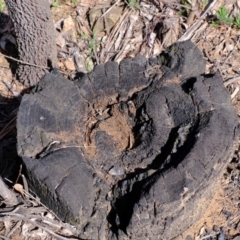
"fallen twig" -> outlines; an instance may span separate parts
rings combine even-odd
[[[207,8],[202,14],[199,18],[193,25],[189,27],[187,31],[179,38],[178,42],[183,41],[185,41],[191,39],[197,29],[198,29],[205,19],[209,11],[214,7],[217,2],[217,0],[213,0],[208,6]]]
[[[239,87],[236,87],[236,88],[232,94],[231,95],[231,99],[235,98],[235,97],[239,91],[240,90]]]
[[[45,69],[49,70],[51,68],[44,66],[42,66],[34,64],[20,60],[6,55],[1,53],[0,54],[6,58],[10,59],[23,64],[31,66]]]
[[[0,175],[0,194],[1,196],[7,204],[12,205],[10,206],[17,205],[18,203],[18,201],[15,195],[5,184],[3,180]]]
[[[29,219],[21,214],[15,213],[1,213],[0,215],[5,216],[12,216],[12,220],[17,220],[15,219],[23,220],[23,221],[31,223],[34,226],[40,228],[45,231],[47,232],[58,239],[65,240],[75,239],[77,238],[72,238],[64,237],[58,234],[57,234],[53,231],[43,226],[42,226],[34,221],[30,219]]]
[[[236,76],[238,77],[234,77],[229,79],[224,82],[224,86],[226,87],[231,84],[236,82],[240,82],[240,76]]]
[[[17,116],[14,116],[6,125],[1,131],[0,134],[0,140],[4,137],[16,126],[16,121],[15,123]]]

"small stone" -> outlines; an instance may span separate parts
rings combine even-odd
[[[205,228],[206,227],[202,227],[200,230],[200,235],[204,235],[206,231]]]
[[[221,231],[221,232],[218,236],[217,240],[224,240],[225,239],[225,235],[223,231]]]
[[[216,225],[213,226],[213,231],[218,232],[219,232],[219,227]]]
[[[124,169],[121,167],[116,167],[116,166],[112,168],[111,169],[109,172],[109,174],[117,176],[123,175],[124,173]]]
[[[63,27],[63,31],[66,32],[71,32],[72,40],[75,41],[76,41],[76,28],[75,23],[72,17],[70,16],[68,16],[64,21]]]
[[[69,70],[73,71],[77,70],[75,69],[75,65],[72,59],[69,59],[65,61],[64,62],[65,67]]]

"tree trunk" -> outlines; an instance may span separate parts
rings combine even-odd
[[[19,63],[17,71],[17,75],[20,82],[27,86],[35,86],[48,70],[41,67],[48,67],[52,68],[57,66],[57,50],[55,40],[54,27],[51,15],[50,8],[48,0],[23,0],[25,1],[17,0],[6,0],[6,5],[7,5],[10,17],[14,25],[17,42],[18,51],[20,60],[26,63]],[[31,66],[36,65],[38,66]]]

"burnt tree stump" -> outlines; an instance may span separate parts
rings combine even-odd
[[[55,39],[55,29],[53,23],[49,4],[49,0],[5,0],[9,14],[14,26],[16,37],[19,59],[21,62],[18,64],[17,75],[20,82],[27,86],[35,86],[44,75],[48,72],[47,68],[55,68],[57,65],[57,49]]]
[[[17,119],[18,139],[18,152],[25,164],[32,187],[44,203],[62,219],[79,227],[80,237],[86,239],[170,239],[178,236],[202,216],[213,194],[216,185],[231,157],[237,137],[238,119],[233,107],[228,93],[219,74],[204,75],[205,63],[201,53],[193,43],[187,41],[174,44],[157,58],[147,60],[140,55],[133,59],[125,59],[119,64],[112,62],[97,66],[92,72],[73,82],[67,80],[57,73],[50,73],[44,76],[32,93],[24,96],[21,103]]]

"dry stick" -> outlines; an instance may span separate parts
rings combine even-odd
[[[192,8],[186,5],[180,4],[175,2],[171,2],[162,0],[162,2],[163,2],[167,5],[172,5],[181,7],[187,9],[191,10]]]
[[[27,218],[20,214],[16,213],[1,213],[0,215],[5,216],[10,216],[14,217],[11,219],[15,220],[17,219],[22,220],[26,222],[28,222],[35,226],[36,227],[40,228],[52,235],[58,239],[66,240],[70,240],[71,238],[64,237],[58,234],[57,234],[51,230],[47,229],[49,228],[44,227],[39,224],[38,224],[32,220]]]
[[[198,29],[206,17],[208,12],[215,6],[218,0],[213,0],[212,3],[209,4],[208,8],[204,11],[200,17],[193,25],[189,27],[187,31],[179,38],[178,42],[179,42],[191,39],[196,30]]]
[[[1,196],[7,204],[14,205],[18,204],[18,201],[15,195],[5,184],[3,180],[0,175],[0,194]]]
[[[191,9],[189,15],[187,19],[187,22],[186,22],[188,26],[191,25],[196,15],[197,15],[198,9],[196,0],[192,0],[191,3]]]
[[[51,68],[48,67],[37,65],[31,63],[25,62],[21,60],[8,56],[4,54],[0,53],[0,54],[6,58],[10,59],[23,64],[32,66],[45,69],[49,70]]]
[[[110,6],[108,10],[102,14],[102,15],[99,19],[103,18],[112,8],[120,2],[120,0],[118,0],[111,6]]]
[[[0,238],[6,240],[11,240],[11,239],[2,235],[0,235]]]
[[[123,14],[116,25],[115,26],[113,30],[112,30],[110,35],[108,39],[106,44],[105,45],[105,49],[107,50],[103,51],[102,52],[102,53],[100,57],[102,60],[103,56],[103,52],[105,55],[105,52],[109,52],[112,47],[114,43],[113,39],[118,33],[121,29],[122,24],[123,26],[124,19],[126,19],[126,15],[128,15],[130,10],[128,8]],[[109,56],[108,55],[105,59],[106,60],[104,61],[109,60]]]
[[[222,65],[226,63],[227,59],[228,60],[235,50],[240,40],[240,38],[238,35],[237,40],[237,41],[233,48],[224,61],[221,63]]]
[[[7,237],[9,237],[21,226],[22,222],[23,221],[19,221],[19,223],[18,221],[12,229],[11,229],[7,235]]]
[[[127,31],[125,33],[124,37],[125,41],[123,43],[121,47],[121,49],[118,53],[115,58],[115,61],[118,61],[121,56],[125,50],[125,49],[127,46],[131,38],[133,26],[136,20],[133,15],[131,15],[132,10],[131,12],[130,10],[129,15],[130,13],[129,19],[129,23]]]
[[[235,82],[236,82],[240,81],[240,76],[236,76],[238,77],[234,77],[229,79],[224,82],[224,86],[226,87],[231,84]]]
[[[30,214],[26,211],[29,209],[23,209],[24,207],[24,205],[22,205],[17,207],[11,211],[0,212],[0,214],[4,213],[6,216],[8,213],[12,213],[19,214],[23,213],[25,217],[32,218],[36,221],[42,221],[42,222],[54,227],[58,226],[57,227],[66,229],[72,233],[72,234],[76,235],[77,233],[77,232],[76,228],[71,227],[71,225],[70,224],[66,224],[61,221],[60,221],[56,218],[58,220],[53,220],[49,218],[39,215],[41,213],[47,210],[43,207],[40,208],[43,208],[37,211],[35,207],[33,211],[32,209],[32,213],[34,210],[34,214]]]
[[[23,183],[23,185],[25,192],[24,190],[25,195],[24,195],[27,201],[28,199],[29,201],[28,195],[29,197],[29,190],[27,181],[24,175],[25,174],[21,174],[22,179]]]
[[[236,88],[232,94],[231,95],[231,99],[235,98],[235,97],[239,91],[240,90],[239,87],[236,87]]]
[[[54,217],[55,216],[56,219],[62,222],[58,216],[45,205],[40,201],[41,200],[35,197],[31,194],[28,192],[27,193],[24,189],[24,194],[27,195],[28,195],[28,201],[32,202],[33,204],[33,201],[30,201],[30,198],[34,199],[37,203],[37,204],[41,205],[44,209],[51,213]]]
[[[0,55],[4,56],[4,57],[20,63],[31,66],[44,69],[49,70],[50,70],[50,68],[45,66],[38,65],[30,63],[14,58],[1,53],[0,54]],[[66,73],[60,70],[57,70],[61,73],[67,75]]]
[[[5,127],[1,130],[0,135],[0,140],[10,132],[15,126],[14,121],[16,120],[17,116],[14,116],[16,117],[12,117],[14,118],[8,122]]]

